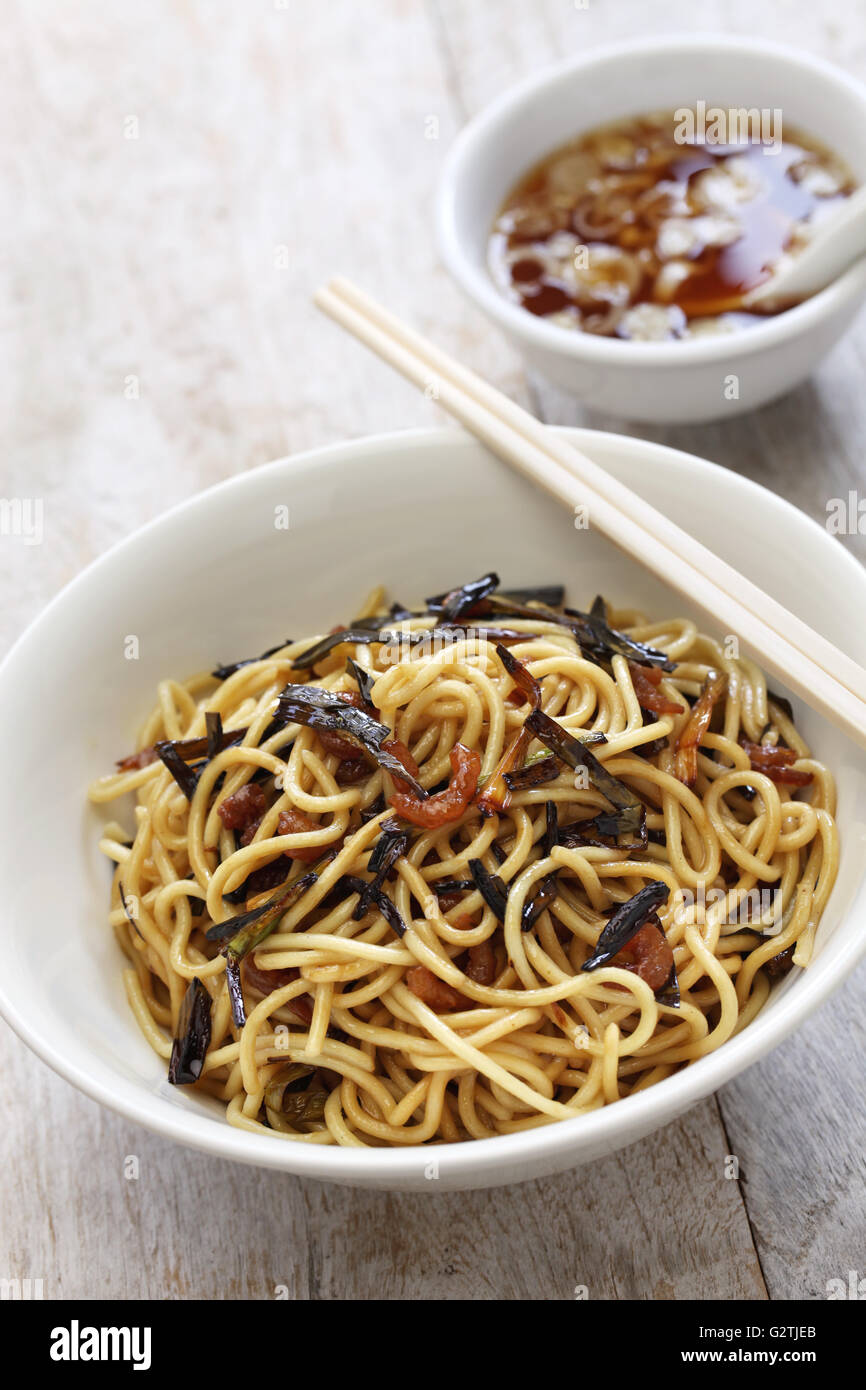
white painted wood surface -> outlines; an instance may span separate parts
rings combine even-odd
[[[310,292],[336,269],[353,276],[547,420],[630,430],[616,420],[593,418],[539,381],[527,382],[518,357],[462,300],[436,261],[429,217],[438,168],[461,123],[508,84],[559,56],[627,34],[722,29],[788,39],[866,77],[866,15],[861,6],[820,7],[803,0],[711,0],[698,8],[684,0],[532,0],[259,0],[152,0],[145,8],[102,0],[8,0],[0,33],[4,146],[0,383],[6,432],[0,487],[4,496],[40,496],[51,519],[50,546],[1,545],[0,649],[4,650],[58,588],[113,541],[199,488],[283,453],[369,432],[437,422],[436,410],[313,311]],[[45,1297],[270,1298],[282,1287],[296,1298],[571,1299],[582,1284],[592,1298],[823,1298],[827,1280],[865,1269],[863,1056],[866,977],[862,969],[839,996],[778,1052],[669,1129],[587,1170],[489,1193],[396,1195],[357,1192],[233,1166],[173,1147],[103,1111],[47,1072],[4,1027],[0,1031],[4,1196],[0,1224],[0,1277],[43,1278]],[[822,518],[828,499],[863,486],[865,324],[861,321],[809,385],[759,414],[703,427],[638,431],[737,468]],[[725,1178],[725,1155],[738,1156],[740,1180]],[[138,1158],[138,1178],[124,1176],[128,1156]],[[843,541],[866,559],[863,536]]]

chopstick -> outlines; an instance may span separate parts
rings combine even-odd
[[[570,508],[586,507],[590,524],[710,617],[750,646],[764,667],[862,746],[866,747],[866,671],[762,590],[597,465],[590,458],[341,277],[321,289],[316,296],[318,306],[416,385],[426,390],[435,382],[437,402],[504,460]]]
[[[343,277],[335,277],[315,300],[332,317],[339,318],[331,296],[335,296],[428,364],[422,384],[429,385],[431,376],[450,380],[555,459],[606,500],[694,567],[709,575],[713,581],[787,639],[853,693],[866,702],[866,671],[839,649],[628,488],[607,473],[574,445],[560,438],[530,414],[400,320]],[[668,574],[661,576],[677,587]],[[343,318],[344,326],[357,331]],[[527,476],[533,476],[531,469],[523,469]],[[367,343],[383,355],[371,340]],[[521,465],[517,458],[508,461]]]

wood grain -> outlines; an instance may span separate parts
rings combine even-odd
[[[575,1299],[765,1298],[766,1294],[736,1182],[725,1177],[726,1145],[713,1100],[668,1129],[602,1162],[566,1175],[484,1192],[395,1194],[340,1188],[229,1163],[178,1149],[103,1111],[49,1074],[19,1046],[4,1046],[7,1083],[0,1099],[0,1121],[10,1146],[14,1199],[9,1202],[2,1245],[12,1277],[42,1279],[45,1298],[140,1297],[230,1299]]]
[[[539,382],[527,382],[515,352],[464,302],[436,261],[430,215],[438,168],[459,124],[509,83],[564,53],[628,33],[717,27],[790,36],[856,71],[866,53],[866,21],[854,6],[831,19],[804,1],[713,0],[698,12],[683,0],[591,2],[585,11],[563,0],[377,0],[375,16],[348,0],[251,6],[158,0],[144,7],[11,2],[1,34],[8,132],[3,192],[16,215],[7,221],[0,326],[4,415],[11,421],[3,465],[3,494],[43,498],[47,544],[30,548],[3,541],[0,651],[82,565],[139,524],[202,487],[280,454],[359,434],[439,421],[437,410],[313,312],[311,290],[336,269],[351,275],[510,394],[558,423],[583,419],[578,407]],[[342,1189],[226,1164],[169,1145],[102,1110],[51,1075],[4,1027],[0,1032],[5,1196],[0,1242],[0,1276],[43,1278],[45,1297],[571,1299],[582,1284],[591,1298],[712,1298],[820,1296],[826,1279],[862,1264],[863,1130],[859,1109],[864,973],[783,1050],[725,1090],[714,1099],[643,1143],[573,1174],[486,1193],[392,1195]],[[724,462],[786,495],[815,515],[862,480],[864,332],[853,331],[809,387],[750,418],[676,431],[632,430]],[[727,1153],[738,1155],[745,1182],[724,1178]],[[129,1157],[138,1159],[138,1177],[124,1176]],[[845,540],[864,556],[862,537]]]

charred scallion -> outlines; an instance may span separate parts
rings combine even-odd
[[[198,782],[198,774],[194,767],[187,764],[179,751],[176,743],[169,741],[160,741],[155,745],[158,755],[171,774],[176,784],[190,802],[193,798]]]
[[[790,701],[788,698],[773,691],[767,688],[767,699],[777,705],[785,716],[793,723],[794,718],[794,712]]]
[[[646,850],[648,838],[646,826],[646,808],[641,804],[638,825],[630,839],[620,832],[620,822],[616,813],[600,812],[590,819],[572,823],[561,832],[560,844],[571,847],[582,844],[605,848],[624,850]]]
[[[679,1008],[681,1004],[681,997],[677,974],[675,965],[672,965],[669,976],[663,986],[654,992],[657,1002],[668,1007]]]
[[[245,1007],[242,987],[239,961],[235,959],[226,959],[226,979],[233,1021],[237,1027],[242,1028],[246,1021]]]
[[[324,1109],[329,1093],[322,1082],[315,1067],[297,1063],[289,1063],[278,1071],[265,1088],[264,1103],[267,1110],[295,1122],[322,1121],[324,1114]]]
[[[205,900],[197,896],[190,895],[187,899],[192,917],[196,918],[202,915],[206,905]],[[196,882],[194,873],[187,876],[192,883]]]
[[[384,890],[378,890],[371,895],[371,905],[375,906],[398,937],[402,938],[405,934],[407,927],[397,907]]]
[[[446,620],[455,621],[478,605],[492,593],[499,586],[499,578],[493,571],[475,580],[469,582],[446,593],[427,600],[429,611],[439,614]]]
[[[257,657],[238,660],[232,663],[218,665],[211,673],[214,678],[221,681],[225,680],[242,668],[257,661],[266,660],[292,643],[292,639],[287,639],[267,650]]]
[[[187,799],[191,800],[197,786],[199,769],[194,765],[196,760],[208,760],[227,747],[240,743],[247,732],[246,727],[226,732],[222,730],[221,719],[218,713],[214,719],[219,720],[219,733],[214,723],[208,723],[208,732],[199,738],[156,742],[155,752],[171,773],[176,783]],[[214,717],[208,714],[205,723]]]
[[[503,773],[503,779],[508,791],[529,790],[556,779],[559,775],[561,768],[559,760],[554,755],[542,755],[527,761],[524,766],[514,771]]]
[[[500,922],[504,922],[507,903],[508,889],[500,876],[492,874],[488,871],[480,859],[476,858],[468,862],[474,885],[481,894],[485,902]]]
[[[347,671],[355,680],[362,698],[368,705],[373,706],[372,689],[374,682],[374,677],[351,658],[347,658]]]
[[[236,889],[223,895],[223,901],[232,905],[238,905],[246,902],[248,898],[267,892],[281,885],[289,876],[292,866],[292,862],[288,855],[280,855],[275,859],[252,871],[245,881]]]
[[[315,686],[289,685],[278,700],[278,716],[286,722],[299,723],[313,729],[344,735],[372,756],[379,766],[401,781],[408,784],[419,799],[426,799],[427,791],[386,746],[392,736],[389,729],[364,711],[346,702],[333,693]]]
[[[354,875],[344,875],[339,883],[351,892],[358,892],[359,898],[373,888],[369,896],[367,911],[374,906],[393,929],[398,937],[403,937],[407,929],[406,924],[396,906],[382,889],[373,889],[374,885]]]
[[[206,756],[208,760],[214,758],[223,747],[223,732],[222,719],[219,712],[207,711],[205,715],[206,727]]]
[[[582,966],[582,971],[591,971],[606,965],[637,933],[668,897],[670,891],[664,882],[652,881],[615,910],[603,929],[592,954]]]
[[[124,892],[122,883],[118,880],[118,888],[123,910],[128,921],[138,936],[142,938],[142,934],[139,928]]]
[[[292,664],[294,669],[310,669],[337,647],[346,643],[370,645],[381,644],[397,640],[408,635],[382,629],[355,626],[330,633],[294,658]]]
[[[544,856],[549,856],[552,850],[559,842],[559,831],[558,812],[556,802],[549,799],[545,804],[545,832],[542,843]]]
[[[616,809],[615,828],[618,835],[638,834],[645,814],[642,804],[634,792],[608,772],[586,745],[569,734],[558,722],[536,709],[528,717],[524,727],[574,770],[584,769],[593,785]]]
[[[380,814],[385,810],[385,804],[384,794],[380,792],[370,805],[361,810],[360,815],[362,823],[366,823]]]
[[[433,892],[439,897],[453,894],[474,889],[475,885],[472,879],[444,879],[434,881],[429,885]]]
[[[499,597],[504,600],[511,600],[520,604],[528,604],[535,603],[556,609],[563,605],[565,591],[564,586],[560,584],[538,586],[504,590],[500,591]]]
[[[173,1041],[168,1072],[168,1081],[174,1085],[194,1084],[200,1077],[211,1037],[211,996],[199,977],[193,977],[185,993],[180,1010],[176,1035]]]
[[[675,665],[665,653],[638,641],[611,627],[606,621],[604,601],[597,597],[588,614],[568,607],[564,610],[583,649],[597,660],[609,662],[614,655],[621,655],[634,662],[649,666],[657,666],[666,671],[674,671]]]
[[[388,873],[398,858],[405,854],[409,844],[409,834],[395,823],[384,822],[379,840],[376,843],[368,861],[368,870],[374,874],[374,878],[366,884],[353,914],[354,920],[360,920],[369,909],[371,902],[376,900]]]
[[[226,958],[236,962],[258,946],[274,928],[278,920],[288,909],[318,878],[318,872],[311,870],[293,882],[273,899],[245,913],[237,915],[211,927],[206,934],[208,940],[227,943],[222,948]]]
[[[558,886],[555,872],[551,873],[539,881],[524,902],[521,915],[521,930],[525,932],[531,929],[544,909],[550,905],[556,897],[558,892]]]

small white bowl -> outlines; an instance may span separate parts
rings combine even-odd
[[[288,634],[323,631],[351,615],[360,597],[378,581],[403,603],[494,568],[512,585],[564,581],[569,599],[585,607],[596,593],[659,616],[686,611],[682,600],[593,531],[575,530],[571,515],[463,434],[439,429],[360,440],[257,468],[179,506],[115,547],[60,594],[19,641],[0,668],[0,758],[6,792],[0,811],[0,1013],[39,1056],[87,1095],[170,1139],[223,1157],[337,1182],[390,1189],[484,1187],[550,1174],[609,1153],[663,1125],[767,1053],[835,989],[866,950],[866,755],[797,701],[798,724],[838,780],[841,853],[840,875],[822,920],[812,966],[787,978],[752,1024],[713,1054],[643,1092],[583,1117],[510,1135],[423,1150],[326,1148],[232,1128],[218,1102],[167,1083],[166,1064],[149,1049],[127,1005],[121,980],[122,956],[106,921],[111,871],[96,847],[101,825],[118,811],[87,806],[86,785],[128,750],[164,676],[181,676],[263,650]],[[587,453],[858,659],[866,660],[866,572],[820,527],[777,497],[732,472],[656,444],[588,431],[567,432]],[[291,529],[275,529],[275,507],[290,507]],[[133,634],[139,641],[139,659],[125,659]]]
[[[821,293],[775,318],[730,334],[670,343],[642,343],[595,336],[549,324],[506,299],[492,280],[487,263],[488,234],[505,197],[519,177],[552,150],[596,126],[654,110],[694,106],[701,99],[709,106],[782,109],[782,122],[818,138],[846,161],[859,182],[866,180],[866,89],[841,71],[809,55],[764,42],[718,36],[638,40],[598,49],[547,71],[506,92],[463,130],[446,160],[437,198],[438,242],[444,262],[467,295],[515,341],[533,367],[588,406],[627,419],[676,423],[728,416],[752,409],[782,394],[807,376],[844,332],[866,296],[866,258]]]

